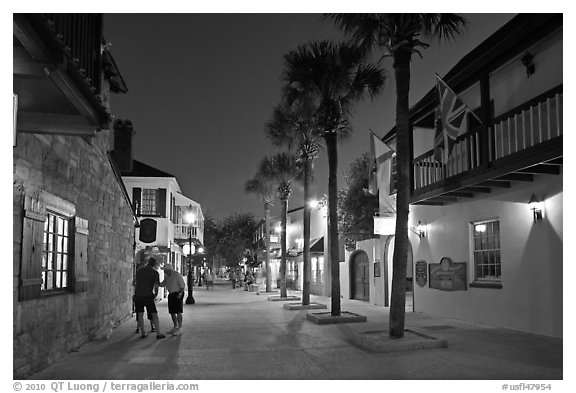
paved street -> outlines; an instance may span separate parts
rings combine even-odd
[[[355,332],[385,330],[388,321],[387,309],[358,301],[343,299],[341,309],[368,316],[368,322],[332,325],[316,325],[306,319],[306,311],[290,311],[283,308],[282,302],[270,302],[267,295],[231,289],[230,285],[217,285],[213,291],[195,287],[196,305],[185,305],[183,335],[157,340],[153,334],[143,340],[135,332],[135,318],[129,319],[114,330],[109,340],[96,340],[86,344],[47,369],[34,375],[30,379],[109,379],[113,380],[146,379],[170,380],[303,379],[408,379],[553,380],[562,378],[562,340],[531,335],[503,329],[488,328],[452,320],[440,319],[408,312],[406,326],[448,341],[448,348],[417,350],[388,353],[372,353],[354,346],[348,338]],[[161,301],[159,308],[162,331],[171,327],[166,301]],[[329,305],[329,298],[313,296],[312,300]]]

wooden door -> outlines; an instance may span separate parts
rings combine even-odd
[[[353,274],[352,284],[353,284],[352,292],[353,294],[353,299],[368,301],[369,299],[369,263],[367,253],[361,252],[354,257],[352,270]]]

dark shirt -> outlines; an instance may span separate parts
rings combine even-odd
[[[153,268],[148,264],[137,271],[136,275],[135,296],[140,297],[146,297],[155,296],[155,292],[154,290],[156,285],[159,285],[159,273]]]

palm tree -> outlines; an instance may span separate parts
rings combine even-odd
[[[265,222],[265,241],[266,253],[265,257],[266,275],[266,292],[271,292],[271,281],[270,260],[269,256],[270,252],[270,246],[269,237],[270,229],[269,225],[270,217],[270,209],[272,205],[274,197],[273,192],[273,186],[271,182],[266,180],[259,172],[253,179],[246,181],[245,186],[245,192],[255,194],[264,202]]]
[[[331,314],[338,317],[341,313],[337,215],[337,142],[344,140],[351,135],[350,116],[356,104],[366,97],[373,98],[383,90],[385,78],[383,71],[374,65],[366,62],[363,51],[357,47],[346,43],[333,44],[327,41],[322,41],[300,46],[284,56],[285,68],[282,78],[287,84],[284,90],[284,95],[289,103],[304,98],[315,103],[315,122],[320,127],[322,136],[326,144],[329,168],[328,200],[329,214],[329,244],[331,279]]]
[[[396,133],[397,155],[397,198],[395,240],[393,259],[393,273],[391,303],[389,322],[389,336],[399,338],[404,337],[405,311],[406,270],[408,251],[408,222],[410,187],[409,179],[410,173],[409,114],[410,66],[411,56],[430,45],[420,40],[421,36],[429,38],[452,39],[461,33],[466,23],[465,19],[455,14],[327,14],[326,18],[331,19],[360,46],[368,52],[378,48],[385,50],[383,54],[392,56],[396,85]]]
[[[302,305],[310,305],[311,275],[310,246],[310,183],[312,179],[313,161],[318,157],[319,147],[319,137],[318,129],[314,124],[314,109],[311,103],[304,100],[299,100],[290,105],[285,102],[276,106],[273,111],[272,120],[265,125],[265,134],[276,147],[285,146],[290,150],[297,149],[296,155],[297,161],[302,167],[302,175],[304,199],[303,224],[303,280]]]
[[[280,275],[281,297],[287,297],[286,284],[286,267],[287,245],[286,233],[287,219],[288,201],[292,192],[292,182],[299,178],[299,170],[297,166],[295,155],[283,152],[272,156],[265,157],[260,163],[258,171],[264,178],[277,184],[276,191],[282,207],[281,220],[281,252]]]

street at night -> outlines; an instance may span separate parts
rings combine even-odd
[[[13,13],[13,197],[12,386],[14,390],[92,391],[105,390],[211,390],[210,381],[231,384],[218,386],[261,391],[266,380],[281,390],[354,391],[355,385],[309,384],[313,381],[375,381],[396,392],[390,381],[431,382],[418,388],[442,391],[465,388],[456,381],[482,381],[465,389],[562,391],[571,377],[564,340],[570,315],[565,312],[570,264],[564,264],[564,146],[563,119],[563,12],[530,13],[518,4],[515,13],[328,13],[331,9],[308,12],[270,12],[258,5],[258,12],[158,12],[58,13]],[[180,389],[155,382],[191,382]],[[151,382],[145,389],[122,381]],[[56,385],[22,383],[53,380]],[[290,386],[281,380],[307,382]]]
[[[113,330],[109,340],[96,340],[71,353],[42,372],[32,375],[32,379],[55,380],[95,379],[100,380],[190,380],[335,379],[370,380],[374,379],[399,380],[411,379],[452,380],[468,379],[487,380],[493,379],[516,380],[554,379],[562,377],[562,341],[553,339],[544,340],[535,336],[410,313],[407,314],[407,326],[428,336],[447,339],[447,348],[396,351],[388,353],[375,353],[354,345],[353,336],[359,332],[386,331],[387,323],[387,310],[358,301],[344,301],[343,309],[367,316],[368,322],[330,325],[317,325],[306,319],[306,311],[288,311],[281,302],[268,301],[269,296],[232,288],[226,281],[209,290],[195,287],[195,305],[185,305],[183,334],[159,340],[152,333],[145,339],[134,333],[136,324],[133,317]],[[172,327],[166,308],[166,300],[158,305],[162,329],[166,330]],[[329,305],[329,298],[314,297],[315,301]]]

